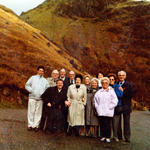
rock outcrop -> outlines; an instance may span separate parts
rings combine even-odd
[[[150,95],[149,97],[150,89],[150,62],[149,64],[150,55],[150,3],[142,1],[140,2],[134,2],[130,0],[101,0],[103,1],[95,0],[78,0],[80,1],[72,0],[64,0],[66,1],[59,0],[54,2],[53,0],[47,0],[42,4],[38,7],[34,9],[22,14],[21,17],[23,19],[28,23],[41,30],[47,36],[53,41],[63,48],[67,50],[73,57],[78,59],[83,65],[83,69],[90,73],[94,75],[99,71],[105,72],[106,76],[108,72],[116,72],[121,69],[126,70],[128,75],[128,79],[134,83],[137,90],[137,94],[136,99],[149,103]]]

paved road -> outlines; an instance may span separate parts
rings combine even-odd
[[[150,150],[150,112],[142,111],[136,111],[132,113],[131,121],[132,131],[131,143],[126,145],[125,144],[113,142],[110,144],[100,142],[98,139],[83,137],[67,137],[61,134],[59,135],[46,135],[41,131],[40,131],[36,133],[27,131],[26,128],[27,121],[26,120],[26,110],[18,110],[4,109],[0,109],[0,150]]]

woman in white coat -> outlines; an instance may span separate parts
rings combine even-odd
[[[75,135],[78,136],[79,136],[79,131],[80,127],[85,125],[85,108],[87,96],[87,93],[86,88],[84,84],[81,84],[82,80],[83,79],[81,75],[76,75],[75,80],[75,84],[69,86],[67,94],[67,101],[64,103],[69,107],[68,112],[68,116],[69,130],[69,134],[72,134],[72,131],[75,131]]]
[[[105,77],[104,76],[101,80],[102,88],[96,93],[94,98],[95,106],[97,113],[99,117],[100,124],[100,128],[101,136],[102,136],[101,141],[105,141],[106,139],[106,142],[110,142],[111,130],[111,123],[114,113],[114,109],[117,105],[118,101],[118,99],[113,88],[109,87],[109,78]]]

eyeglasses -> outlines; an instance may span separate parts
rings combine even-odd
[[[108,84],[108,82],[102,82],[102,84]]]
[[[109,79],[110,81],[114,81],[116,79]]]

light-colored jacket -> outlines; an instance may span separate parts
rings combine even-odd
[[[108,90],[107,88],[106,90],[102,88],[103,89],[101,89],[95,94],[94,98],[95,106],[98,116],[102,116],[113,117],[114,113],[114,109],[117,105],[118,101],[118,99],[113,88],[109,87],[108,86]]]
[[[69,86],[67,94],[67,98],[68,100],[71,104],[68,111],[68,122],[70,126],[74,126],[85,125],[85,108],[87,96],[86,86],[82,84],[81,83],[80,88],[77,89],[75,84]],[[84,102],[82,101],[83,99],[84,97]]]
[[[48,77],[50,78],[47,78],[47,80],[49,83],[50,87],[52,87],[56,86],[56,82],[52,77]]]
[[[38,75],[35,75],[29,78],[29,79],[26,83],[25,88],[29,93],[29,98],[35,99],[36,100],[40,100],[41,98],[41,96],[48,87],[49,87],[49,83],[48,82],[44,77],[37,74]]]

